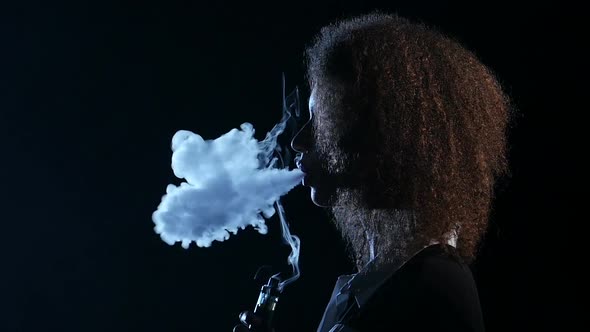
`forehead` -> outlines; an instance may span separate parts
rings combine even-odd
[[[314,87],[311,92],[310,95],[308,103],[310,109],[314,106],[316,101],[317,95],[317,88]]]

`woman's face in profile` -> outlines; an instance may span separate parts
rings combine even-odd
[[[295,136],[291,143],[292,148],[302,156],[297,165],[306,175],[302,182],[303,185],[311,188],[311,198],[314,204],[321,207],[327,207],[331,206],[335,198],[336,190],[341,184],[344,176],[338,172],[339,167],[333,167],[338,164],[338,151],[332,137],[334,136],[331,129],[334,124],[329,118],[325,108],[327,105],[321,105],[320,98],[318,98],[318,90],[315,86],[311,92],[308,105],[309,107],[310,118]]]

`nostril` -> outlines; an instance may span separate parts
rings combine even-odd
[[[300,152],[297,149],[295,141],[295,139],[294,137],[290,144],[291,148],[297,152]]]
[[[299,153],[304,153],[308,152],[309,148],[308,147],[309,145],[307,141],[299,134],[298,134],[292,139],[291,144],[292,149]]]
[[[291,145],[292,149],[299,153],[303,153],[306,152],[304,147],[297,141],[297,136],[291,141]]]
[[[310,128],[307,123],[296,133],[291,142],[291,148],[297,152],[303,153],[308,151],[308,148],[310,140]]]

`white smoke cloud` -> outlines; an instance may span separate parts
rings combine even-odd
[[[229,239],[230,233],[234,234],[250,225],[262,234],[268,233],[264,218],[270,218],[276,212],[273,205],[277,202],[282,213],[282,208],[278,199],[300,183],[304,175],[299,169],[291,170],[276,168],[277,158],[272,158],[273,153],[281,150],[277,145],[277,136],[283,132],[289,113],[275,126],[261,143],[254,138],[254,127],[247,122],[240,126],[240,130],[234,129],[214,140],[205,140],[200,136],[187,130],[179,130],[172,138],[172,166],[175,176],[187,180],[178,186],[171,184],[166,187],[166,194],[152,216],[156,232],[161,236],[162,240],[170,245],[180,242],[183,248],[187,249],[192,242],[201,247],[209,247],[214,240],[223,241]],[[292,254],[298,256],[299,246],[298,239],[290,234],[284,234],[294,250]],[[288,233],[285,219],[281,213],[281,222]]]

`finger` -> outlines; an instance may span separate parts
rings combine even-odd
[[[262,324],[262,320],[251,312],[249,311],[245,311],[240,313],[239,318],[242,323],[247,326],[249,326],[260,327]]]
[[[250,331],[246,326],[239,324],[241,325],[238,325],[234,326],[233,331],[234,332],[250,332]]]

